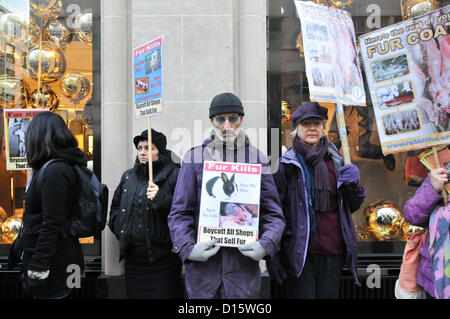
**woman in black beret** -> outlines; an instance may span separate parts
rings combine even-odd
[[[127,295],[129,299],[160,299],[183,298],[184,290],[181,278],[181,261],[178,256],[171,251],[172,244],[167,223],[167,217],[170,211],[174,191],[180,166],[171,159],[176,156],[166,149],[167,140],[163,134],[152,129],[152,145],[148,144],[148,129],[134,137],[133,141],[137,151],[136,161],[134,167],[125,171],[118,186],[115,190],[111,206],[109,225],[111,230],[120,242],[120,254],[119,261],[125,258],[125,272]],[[153,182],[149,184],[149,160],[152,160]]]

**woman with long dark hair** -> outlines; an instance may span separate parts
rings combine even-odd
[[[148,144],[148,129],[134,137],[133,141],[137,151],[136,161],[134,167],[125,171],[114,193],[111,208],[109,226],[112,231],[120,242],[120,260],[125,259],[125,275],[127,296],[131,299],[161,299],[184,298],[184,293],[181,275],[181,260],[172,250],[173,245],[170,236],[167,219],[172,203],[173,195],[179,172],[179,166],[172,161],[172,153],[166,149],[166,138],[163,134],[151,129],[152,144]],[[149,184],[149,161],[152,161],[153,182]]]
[[[75,172],[72,166],[76,164],[86,166],[86,161],[83,153],[77,146],[77,141],[62,118],[57,114],[49,112],[43,112],[34,117],[27,130],[26,137],[26,147],[27,159],[32,171],[27,187],[25,202],[25,210],[23,216],[22,242],[23,254],[23,270],[22,277],[25,290],[36,298],[63,298],[69,295],[71,289],[67,284],[67,278],[73,271],[68,271],[68,265],[72,270],[74,266],[78,266],[81,274],[84,269],[84,262],[80,245],[77,238],[70,237],[66,231],[68,222],[74,203],[77,182]],[[39,170],[50,159],[59,159],[48,165],[41,176],[37,178]]]

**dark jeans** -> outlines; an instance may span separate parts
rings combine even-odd
[[[288,299],[337,299],[339,296],[340,278],[342,270],[343,260],[343,256],[339,255],[308,255],[306,259],[304,267],[299,278],[288,275],[288,276],[284,283],[285,297]]]
[[[144,262],[137,262],[125,259],[125,276],[127,295],[128,299],[180,299],[184,298],[184,287],[181,276],[181,263],[177,264],[161,264],[156,265]]]

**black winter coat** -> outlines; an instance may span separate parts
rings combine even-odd
[[[153,200],[149,200],[146,195],[146,190],[148,186],[148,174],[143,174],[138,168],[139,164],[137,162],[135,167],[124,172],[122,176],[121,180],[114,193],[111,205],[110,217],[108,225],[116,237],[120,242],[120,254],[119,261],[130,256],[129,251],[137,244],[142,246],[145,251],[145,261],[151,263],[158,264],[162,263],[168,265],[181,264],[181,261],[177,255],[172,252],[172,243],[168,226],[167,217],[170,211],[172,203],[173,195],[179,172],[179,166],[175,164],[170,160],[165,160],[160,167],[153,164],[154,169],[153,182],[158,185],[159,191]],[[132,223],[136,223],[136,214],[143,216],[144,223],[142,231],[144,231],[142,243],[136,243],[134,238],[136,234],[132,232],[138,228]],[[135,207],[136,197],[145,202],[138,211],[133,211],[133,207]],[[135,196],[137,192],[141,194],[139,198]]]
[[[75,171],[69,163],[86,166],[86,160],[81,150],[77,148],[60,149],[57,158],[62,158],[66,162],[55,162],[48,165],[40,181],[41,185],[37,185],[37,178],[39,171],[35,171],[26,194],[25,203],[25,211],[23,217],[22,242],[23,256],[23,276],[25,288],[35,296],[44,297],[67,290],[67,277],[73,273],[72,267],[68,270],[68,265],[77,264],[80,268],[80,275],[84,270],[84,260],[78,239],[67,236],[68,217],[72,210],[77,185]],[[46,280],[29,279],[27,275],[27,270],[43,271],[50,270],[49,276]]]

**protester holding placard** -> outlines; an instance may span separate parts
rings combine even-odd
[[[443,188],[448,182],[448,169],[441,168],[433,169],[412,198],[405,203],[404,210],[405,220],[413,225],[423,227],[428,229],[423,245],[419,248],[420,262],[417,273],[417,285],[421,286],[425,290],[428,299],[434,298],[439,299],[450,299],[450,205],[444,203],[442,192]]]
[[[134,167],[124,172],[112,199],[109,227],[120,242],[120,260],[125,259],[125,273],[127,294],[128,298],[139,299],[183,298],[184,294],[181,276],[181,262],[178,256],[171,251],[172,244],[167,223],[167,217],[170,211],[174,189],[177,179],[179,168],[172,160],[172,153],[166,149],[167,140],[163,134],[152,129],[151,131],[152,145],[148,145],[148,129],[134,137],[133,141],[138,153]],[[149,186],[149,163],[151,159],[154,179]]]
[[[352,164],[343,165],[343,158],[324,133],[327,119],[327,109],[314,102],[307,102],[300,106],[292,115],[293,125],[296,129],[293,145],[281,158],[278,172],[274,176],[286,220],[286,227],[282,236],[280,253],[269,260],[268,267],[271,278],[282,284],[285,298],[338,298],[340,277],[344,260],[353,274],[355,282],[359,284],[356,272],[357,266],[356,236],[351,214],[359,208],[365,197],[365,190],[360,184],[360,176],[358,168]]]
[[[269,166],[266,158],[259,150],[252,146],[244,131],[240,128],[244,118],[244,109],[239,98],[231,93],[222,93],[213,98],[209,111],[209,116],[213,127],[210,138],[206,139],[203,144],[190,150],[184,157],[175,191],[172,208],[168,218],[171,235],[174,244],[173,251],[179,254],[185,265],[186,287],[189,298],[258,298],[260,293],[261,275],[258,261],[266,257],[273,257],[278,246],[285,223],[273,178],[269,171]],[[236,247],[219,247],[214,240],[197,243],[204,161],[262,164],[262,170],[260,188],[259,234],[258,240]]]

